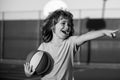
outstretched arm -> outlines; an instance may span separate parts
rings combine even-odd
[[[113,30],[109,30],[105,29],[103,30],[91,31],[84,34],[75,38],[75,43],[76,41],[77,45],[81,45],[83,42],[94,39],[98,38],[103,36],[114,37],[117,35],[114,33],[119,31],[119,29]]]

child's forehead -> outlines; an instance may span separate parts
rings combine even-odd
[[[61,17],[57,20],[60,22],[68,22],[68,19],[63,17]]]

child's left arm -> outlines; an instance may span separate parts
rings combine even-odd
[[[94,39],[104,36],[113,37],[117,36],[116,35],[116,33],[114,33],[119,31],[119,29],[113,30],[109,30],[105,29],[103,30],[91,31],[79,36],[75,37],[74,41],[76,41],[74,42],[78,44],[76,45],[81,45],[83,42]]]

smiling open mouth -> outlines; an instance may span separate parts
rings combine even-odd
[[[69,35],[69,31],[61,30],[64,34]]]

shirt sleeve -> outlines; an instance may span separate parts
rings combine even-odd
[[[70,39],[71,46],[72,48],[73,53],[74,57],[76,53],[77,53],[80,46],[79,47],[75,41],[77,40],[74,40],[78,37],[76,36],[72,36]]]
[[[41,43],[39,47],[38,46],[38,50],[43,50],[44,48],[44,43]]]

